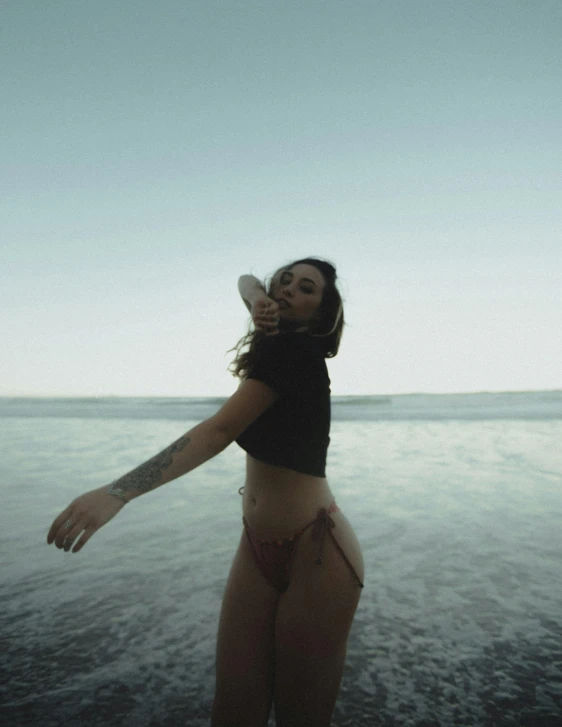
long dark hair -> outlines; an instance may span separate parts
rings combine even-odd
[[[331,358],[337,355],[345,323],[342,298],[336,286],[337,280],[337,275],[335,267],[332,263],[321,259],[310,257],[297,260],[278,269],[264,286],[268,296],[271,295],[273,283],[284,271],[290,270],[298,264],[306,264],[316,267],[323,276],[326,283],[320,305],[315,319],[311,322],[309,330],[310,335],[317,339],[322,349],[325,358]],[[231,351],[236,351],[236,356],[228,368],[234,376],[243,379],[251,368],[255,358],[256,347],[260,339],[265,337],[265,333],[255,330],[250,330],[246,335],[242,337]],[[249,346],[247,351],[242,352],[243,347]]]

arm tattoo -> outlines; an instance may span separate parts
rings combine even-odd
[[[174,453],[183,450],[190,442],[190,438],[186,434],[154,457],[120,478],[111,483],[107,492],[118,497],[126,502],[130,499],[126,493],[130,493],[135,495],[149,492],[154,486],[159,484],[163,473],[172,463]]]

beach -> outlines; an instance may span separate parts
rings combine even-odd
[[[339,505],[356,530],[365,559],[365,585],[350,636],[345,673],[333,721],[339,727],[532,727],[558,727],[562,722],[562,391],[490,394],[335,397],[327,476]],[[1,577],[0,719],[7,725],[111,725],[127,727],[208,726],[214,686],[214,648],[222,593],[242,528],[239,488],[244,482],[244,452],[234,444],[195,471],[129,504],[77,554],[66,554],[46,544],[46,534],[55,516],[76,496],[115,479],[155,454],[219,408],[222,399],[105,398],[95,399],[0,399]]]

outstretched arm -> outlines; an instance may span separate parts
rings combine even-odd
[[[268,335],[274,335],[278,333],[277,325],[279,318],[278,314],[279,310],[278,304],[268,296],[262,284],[258,279],[251,275],[244,275],[239,278],[238,287],[241,296],[246,306],[252,315],[252,319],[257,330],[261,330]]]
[[[122,499],[126,503],[137,497],[153,490],[187,473],[221,452],[230,444],[232,440],[225,429],[213,417],[199,424],[152,458],[110,484],[107,488],[107,493]]]
[[[131,500],[175,479],[194,469],[222,451],[276,400],[276,394],[262,382],[251,379],[243,382],[238,389],[215,415],[199,424],[152,458],[113,482],[79,496],[54,520],[47,537],[47,542],[69,551],[74,541],[82,534],[72,552],[77,553],[95,532],[110,520]]]

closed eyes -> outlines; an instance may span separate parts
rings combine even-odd
[[[285,273],[281,276],[280,283],[282,285],[286,285],[291,281],[293,277],[291,273]],[[308,294],[312,294],[314,291],[314,289],[307,286],[301,286],[301,292]],[[306,281],[316,286],[315,282],[309,279],[303,279],[303,281],[307,280]]]

